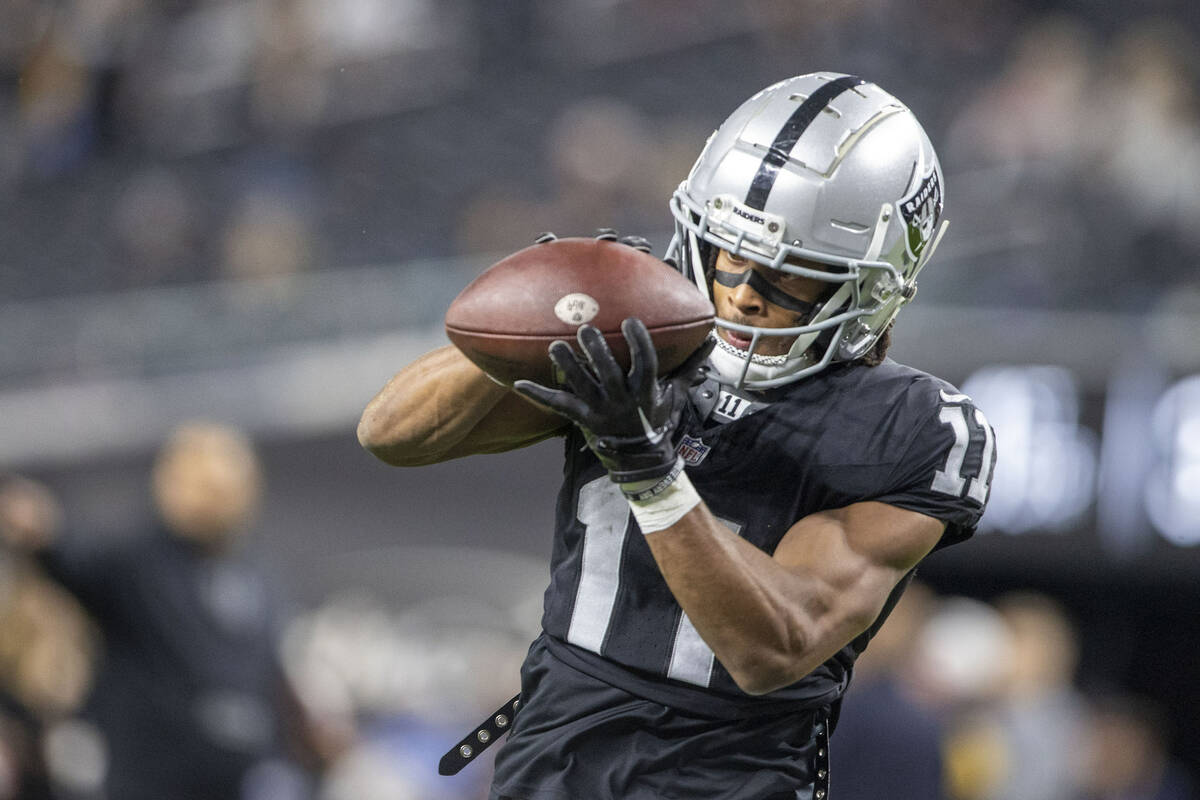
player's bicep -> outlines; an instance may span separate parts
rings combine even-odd
[[[811,515],[797,522],[782,539],[774,554],[775,561],[803,576],[811,584],[811,610],[816,641],[810,643],[831,655],[873,622],[895,586],[910,569],[936,546],[946,526],[942,521],[922,513],[878,502],[869,501]]]

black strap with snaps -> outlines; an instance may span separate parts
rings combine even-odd
[[[813,800],[828,800],[830,783],[830,740],[831,722],[830,715],[826,714],[817,726],[816,735],[817,753],[816,751],[814,782],[813,787]]]
[[[500,737],[509,730],[520,706],[520,694],[511,699],[482,722],[470,733],[460,741],[439,760],[438,771],[440,775],[448,776],[456,774]]]

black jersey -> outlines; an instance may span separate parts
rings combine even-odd
[[[822,712],[797,713],[785,708],[743,719],[715,719],[644,699],[574,669],[549,652],[550,637],[544,635],[535,641],[522,668],[522,706],[496,759],[490,800],[665,800],[669,799],[742,800],[811,800],[828,796],[827,722]]]
[[[961,541],[973,534],[986,502],[995,453],[993,432],[981,412],[949,383],[889,360],[878,366],[835,365],[811,377],[766,394],[735,394],[711,381],[695,389],[677,440],[689,477],[711,512],[739,535],[770,554],[795,522],[813,513],[871,499],[926,514],[947,523],[940,547]],[[780,703],[811,708],[829,705],[844,692],[851,666],[884,616],[868,631],[798,683],[757,698],[741,692],[674,599],[620,491],[574,429],[567,437],[563,486],[558,499],[551,581],[545,595],[543,625],[553,654],[605,682],[666,705],[730,716],[779,710]]]

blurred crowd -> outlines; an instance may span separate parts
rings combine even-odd
[[[1035,591],[1010,591],[988,601],[938,594],[918,582],[909,588],[886,624],[858,662],[834,741],[832,769],[838,800],[870,800],[875,798],[965,800],[1193,800],[1200,797],[1194,775],[1171,754],[1172,736],[1165,711],[1155,700],[1112,686],[1089,685],[1078,673],[1080,646],[1077,626],[1057,599]]]
[[[3,546],[0,616],[0,729],[1,797],[118,799],[304,798],[311,774],[343,748],[351,727],[313,712],[296,691],[280,659],[278,643],[285,617],[269,572],[243,543],[261,491],[260,467],[251,444],[238,430],[196,421],[180,426],[162,446],[149,481],[158,524],[116,540],[96,536],[84,526],[65,531],[63,510],[49,487],[21,476],[6,476],[0,484],[0,540]]]
[[[15,0],[0,11],[0,297],[21,298],[405,261],[433,256],[510,252],[544,229],[573,234],[608,225],[656,236],[669,229],[666,201],[712,128],[750,91],[785,76],[821,67],[863,73],[911,103],[939,145],[947,173],[950,234],[934,291],[943,301],[1146,310],[1162,304],[1191,309],[1196,290],[1189,266],[1200,250],[1200,120],[1197,25],[1190,3],[1167,0],[1127,5],[1091,1],[859,0],[850,3],[698,0],[689,4],[626,0],[527,0],[499,5],[476,0],[357,0],[332,6],[307,0],[67,0]]]
[[[0,491],[0,800],[137,800],[170,796],[182,800],[483,800],[490,775],[490,754],[453,779],[436,775],[436,764],[446,749],[515,690],[524,649],[535,630],[540,582],[480,553],[474,567],[465,553],[367,554],[353,572],[360,577],[307,609],[278,603],[285,589],[268,555],[252,548],[252,518],[263,477],[249,441],[228,427],[196,422],[181,425],[162,446],[148,481],[160,525],[117,542],[98,540],[66,518],[50,486],[16,474],[3,477]],[[838,800],[1200,800],[1195,777],[1174,755],[1169,717],[1157,702],[1116,686],[1091,685],[1079,672],[1079,628],[1056,598],[1035,591],[1010,591],[986,601],[939,593],[918,581],[910,587],[859,663],[837,725],[832,768]],[[436,573],[440,589],[398,587]]]
[[[1091,0],[692,0],[519,0],[502,4],[476,0],[10,0],[0,5],[0,303],[99,292],[511,252],[545,229],[568,235],[610,225],[666,243],[667,200],[713,127],[753,89],[819,67],[860,73],[907,100],[930,131],[947,172],[950,233],[922,293],[927,302],[1142,312],[1200,310],[1200,62],[1200,19],[1186,0],[1115,4]],[[183,426],[165,442],[145,488],[160,513],[157,524],[112,542],[60,504],[53,487],[16,474],[0,480],[0,800],[136,800],[143,795],[261,800],[471,800],[484,796],[486,762],[449,781],[433,774],[440,753],[516,689],[518,665],[535,625],[539,577],[510,581],[535,592],[500,604],[461,594],[397,598],[384,586],[431,572],[408,554],[387,561],[380,586],[333,593],[315,608],[289,606],[286,583],[250,535],[263,480],[252,446],[240,432],[204,423]],[[1078,626],[1050,596],[1026,593],[971,600],[914,585],[860,663],[834,747],[836,796],[962,800],[1187,800],[1200,794],[1174,758],[1168,710],[1119,686],[1090,686],[1078,676]],[[431,276],[461,286],[466,275]]]
[[[536,619],[538,585],[523,575],[509,584],[524,588],[507,609],[497,596],[473,599],[450,581],[406,604],[393,601],[410,571],[464,573],[470,560],[438,551],[421,558],[369,555],[372,566],[386,566],[386,578],[373,585],[365,569],[314,608],[293,607],[272,555],[254,546],[253,528],[265,477],[253,444],[236,428],[193,420],[179,425],[161,446],[147,481],[157,521],[145,530],[99,535],[61,505],[52,487],[23,475],[0,475],[0,800],[422,800],[484,797],[489,776],[487,761],[454,780],[436,776],[437,759],[480,717],[511,695]],[[479,556],[477,574],[505,575],[505,562]]]

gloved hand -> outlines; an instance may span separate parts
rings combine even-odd
[[[589,446],[617,483],[629,484],[674,477],[682,468],[672,440],[687,397],[687,389],[702,377],[700,368],[714,345],[709,339],[676,370],[664,379],[657,378],[657,356],[648,331],[640,320],[631,317],[622,323],[622,332],[629,346],[632,361],[628,373],[623,372],[599,330],[589,325],[580,326],[576,335],[583,357],[578,356],[565,340],[552,342],[548,353],[563,375],[565,389],[554,389],[522,379],[513,383],[513,390],[565,416],[580,427]]]
[[[643,252],[650,253],[652,249],[652,245],[646,238],[635,235],[620,236],[616,230],[612,228],[597,228],[593,237],[599,240],[615,241]]]
[[[643,237],[635,235],[620,236],[614,228],[597,228],[593,237],[599,240],[615,241],[643,252],[650,253],[652,249],[651,243]],[[552,232],[544,232],[535,237],[535,244],[541,244],[556,241],[559,237]]]

